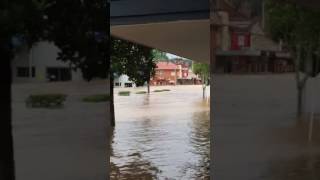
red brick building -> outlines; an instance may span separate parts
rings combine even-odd
[[[176,64],[169,62],[158,62],[157,65],[155,72],[155,74],[153,78],[151,78],[150,84],[153,85],[175,85],[177,81],[178,77],[178,67]]]
[[[151,79],[150,84],[153,85],[176,85],[178,80],[181,79],[187,79],[189,75],[189,67],[186,65],[182,63],[177,63],[177,64],[170,62],[158,62],[157,65],[155,72],[155,76],[152,78]]]

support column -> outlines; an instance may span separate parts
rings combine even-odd
[[[217,39],[217,35],[218,27],[216,23],[217,19],[216,12],[218,4],[219,6],[219,1],[211,0],[210,1],[210,75],[211,73],[210,82],[210,111],[210,179],[214,179],[214,158],[214,133],[215,135],[214,126],[214,115],[213,110],[215,95],[214,96],[215,83],[214,76],[216,64],[216,55]]]

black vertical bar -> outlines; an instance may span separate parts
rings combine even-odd
[[[209,44],[210,48],[210,99],[210,179],[215,179],[214,176],[214,164],[215,160],[214,155],[215,143],[214,136],[215,138],[214,123],[215,121],[214,116],[214,109],[212,108],[214,103],[214,92],[213,92],[216,85],[214,82],[214,74],[216,70],[216,65],[217,55],[216,57],[217,41],[216,39],[218,27],[215,21],[215,20],[217,13],[220,9],[220,0],[209,0],[210,12],[210,30],[209,28],[210,34]]]
[[[11,67],[10,63],[11,57],[9,52],[4,48],[0,47],[1,63],[2,69],[0,72],[1,91],[0,96],[0,110],[1,114],[0,119],[1,124],[0,127],[0,140],[1,144],[0,151],[0,180],[15,180],[14,169],[13,146],[12,126],[11,111]]]
[[[110,123],[111,127],[115,127],[115,116],[114,101],[114,78],[112,72],[110,74],[110,121],[111,121]]]

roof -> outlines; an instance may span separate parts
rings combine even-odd
[[[174,70],[178,69],[177,65],[173,63],[169,62],[159,62],[155,65],[157,65],[157,68],[155,69],[168,70]]]
[[[257,50],[253,50],[247,49],[249,50],[234,50],[224,51],[218,50],[217,53],[218,56],[261,56],[261,51]]]
[[[230,20],[234,21],[241,20],[245,20],[249,18],[242,12],[238,10],[237,9],[231,1],[227,0],[221,0],[220,2],[219,0],[220,9],[224,11],[226,11],[230,14],[229,15]]]

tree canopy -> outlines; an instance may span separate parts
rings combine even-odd
[[[6,54],[10,57],[9,60],[13,58],[15,51],[23,44],[29,45],[34,43],[38,41],[41,37],[43,28],[42,23],[43,21],[39,6],[40,4],[36,1],[32,2],[20,0],[2,0],[0,3],[0,47],[2,55]]]
[[[154,70],[156,66],[154,59],[154,52],[151,48],[136,44],[126,41],[114,38],[111,38],[111,71],[117,75],[125,74],[129,76],[129,79],[135,82],[137,86],[142,86],[145,82],[149,82],[150,78],[154,75]]]
[[[314,76],[320,71],[315,69],[314,62],[319,61],[320,45],[320,10],[315,10],[307,9],[296,4],[288,1],[283,1],[269,0],[266,2],[267,16],[267,27],[268,31],[273,39],[277,41],[282,41],[287,49],[291,52],[296,61],[296,68],[301,71],[309,75]]]
[[[295,67],[295,71],[297,90],[297,115],[300,116],[303,114],[304,98],[304,93],[307,81],[310,77],[314,77],[318,75],[320,71],[320,11],[318,10],[307,9],[289,1],[268,0],[266,3],[267,29],[271,37],[276,41],[284,43],[284,48],[289,51],[294,61]]]
[[[0,2],[0,22],[1,28],[0,32],[1,36],[1,52],[5,49],[9,52],[12,60],[17,45],[26,45],[30,48],[36,43],[40,41],[46,41],[53,42],[60,50],[58,56],[58,60],[70,63],[72,68],[81,70],[84,78],[88,80],[98,77],[104,78],[107,77],[109,69],[109,39],[108,31],[109,27],[106,14],[108,5],[107,1],[93,0],[68,0],[64,1],[54,0],[36,0],[32,1],[14,0],[5,0]]]
[[[192,66],[192,69],[194,73],[200,76],[204,84],[207,84],[210,76],[210,68],[208,64],[200,63],[198,63],[194,62]]]
[[[44,0],[45,4],[42,4],[43,11],[45,18],[45,31],[44,38],[54,43],[61,51],[58,56],[58,60],[70,63],[73,68],[81,70],[85,79],[90,80],[94,78],[103,78],[107,77],[109,70],[109,40],[107,18],[106,13],[108,5],[107,1],[95,0],[74,0],[60,1],[56,0],[52,1]]]
[[[160,60],[169,60],[169,59],[165,52],[164,52],[154,49],[152,52],[155,60],[157,61]]]

